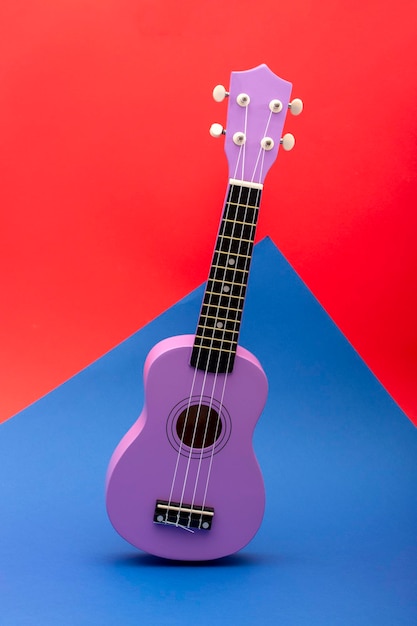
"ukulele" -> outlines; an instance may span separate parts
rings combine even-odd
[[[210,560],[235,553],[247,544],[259,529],[264,513],[265,495],[262,475],[252,447],[252,435],[267,398],[267,378],[258,360],[238,343],[239,333],[264,179],[275,159],[280,145],[287,150],[294,146],[294,138],[291,134],[281,135],[288,108],[295,116],[302,111],[302,102],[298,98],[289,103],[292,85],[274,74],[265,64],[247,71],[231,73],[229,93],[223,86],[217,86],[212,93],[216,102],[228,97],[227,135],[219,124],[213,124],[209,133],[216,137],[226,134],[225,147],[229,168],[229,182],[211,266],[195,334],[171,337],[158,343],[147,356],[144,367],[145,404],[140,416],[115,449],[108,468],[106,484],[106,506],[111,523],[123,538],[138,548],[156,556],[179,560]]]

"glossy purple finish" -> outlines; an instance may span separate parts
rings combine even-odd
[[[113,454],[108,470],[106,486],[106,505],[111,522],[120,535],[133,545],[149,553],[170,559],[189,560],[206,560],[219,558],[236,552],[249,542],[260,526],[264,510],[264,490],[262,476],[252,448],[253,430],[266,400],[267,392],[267,379],[257,359],[249,352],[239,346],[233,373],[217,375],[195,370],[189,364],[194,335],[185,335],[167,339],[157,344],[148,355],[144,368],[145,405],[139,418],[121,441]],[[197,397],[202,396],[215,399],[213,406],[221,406],[222,434],[216,443],[213,456],[206,448],[203,460],[196,448],[191,459],[186,454],[190,449],[183,446],[180,454],[175,441],[175,419],[184,403],[190,396]],[[182,502],[214,507],[215,511],[211,530],[190,532],[179,527],[154,524],[153,517],[156,500],[169,500],[172,484],[173,488],[171,500],[179,502],[183,491]],[[210,475],[205,502],[204,495],[209,471]],[[178,466],[174,486],[173,479],[178,460]]]
[[[226,127],[225,150],[229,165],[229,177],[263,184],[267,172],[276,159],[282,135],[292,88],[292,84],[278,77],[264,64],[250,70],[237,72],[232,72],[229,90],[227,123]],[[234,143],[233,137],[236,132],[243,132],[246,137],[245,145],[239,146]],[[268,106],[273,99],[281,100],[282,108],[279,112],[273,113]],[[274,147],[270,150],[263,150],[260,142],[265,137],[270,137],[274,143]],[[250,99],[248,106],[244,107],[240,106],[237,101],[238,96],[243,93],[248,95]]]
[[[141,415],[119,444],[112,457],[107,474],[106,499],[108,514],[113,525],[120,535],[135,546],[154,555],[178,560],[208,560],[222,557],[238,551],[250,541],[260,526],[264,510],[264,490],[262,476],[252,448],[253,430],[265,403],[267,394],[267,379],[257,359],[238,345],[232,373],[216,374],[190,367],[190,358],[195,336],[187,335],[166,339],[153,348],[145,362],[145,405]],[[229,178],[238,180],[238,186],[259,188],[276,157],[287,112],[292,85],[273,74],[265,64],[251,70],[232,73],[231,77],[225,149],[229,164]],[[206,405],[209,414],[213,408],[221,417],[221,433],[212,446],[199,448],[190,441],[190,449],[184,444],[180,429],[176,425],[180,416],[191,405]],[[158,500],[190,507],[214,507],[214,515],[210,530],[191,530],[177,524],[175,517],[169,518],[170,525],[154,523],[155,504]],[[230,311],[235,310],[232,298],[242,299],[241,291],[234,293],[235,282],[241,289],[243,283],[236,272],[245,271],[238,267],[227,281],[214,272],[218,280],[212,283],[208,303],[210,320],[226,320],[215,308],[225,309],[223,285],[228,285]],[[221,235],[235,241],[221,254],[230,254],[233,266],[241,253],[242,221],[236,221],[229,235]],[[211,336],[210,350],[233,350],[236,343],[228,335],[234,328],[223,331],[220,348]],[[236,132],[245,137],[243,143],[233,139]],[[213,293],[219,303],[210,305]],[[248,204],[243,210],[255,209]]]

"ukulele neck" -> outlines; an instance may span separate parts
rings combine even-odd
[[[227,194],[201,310],[192,351],[190,365],[198,369],[215,373],[228,373],[233,370],[248,279],[258,218],[261,195],[263,186],[260,184],[230,179]]]

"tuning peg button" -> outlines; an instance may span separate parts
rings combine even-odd
[[[239,132],[234,133],[233,138],[233,142],[238,146],[239,146],[243,145],[246,141],[246,136],[243,132],[237,131]]]
[[[225,131],[222,125],[218,123],[213,123],[210,128],[210,135],[213,137],[218,138],[223,134],[225,134]]]
[[[223,85],[217,85],[213,90],[213,97],[216,102],[222,102],[225,98],[225,97],[229,96],[229,91],[228,93]]]
[[[281,138],[280,143],[282,146],[284,150],[289,151],[294,147],[295,143],[295,138],[291,133],[287,133]]]
[[[269,106],[270,110],[274,113],[278,113],[282,110],[283,106],[282,102],[278,99],[274,99],[270,101]]]
[[[296,116],[300,114],[303,110],[303,102],[301,99],[297,98],[291,101],[288,106],[292,115]]]
[[[248,106],[250,102],[250,98],[248,94],[244,93],[240,93],[237,97],[236,100],[238,105],[242,107],[246,107]]]
[[[261,146],[264,150],[268,151],[273,149],[274,145],[274,140],[270,137],[264,137],[261,141]]]

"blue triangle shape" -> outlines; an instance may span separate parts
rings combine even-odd
[[[272,614],[279,623],[310,626],[336,623],[345,626],[411,624],[415,618],[417,567],[417,504],[417,430],[394,403],[269,238],[256,245],[240,342],[260,359],[271,385],[267,405],[255,432],[255,448],[266,482],[267,507],[263,525],[254,540],[241,553],[216,563],[189,565],[164,562],[131,549],[111,528],[104,509],[104,479],[108,461],[116,444],[140,413],[143,401],[142,368],[147,353],[156,342],[167,336],[194,332],[203,291],[202,286],[80,373],[0,427],[1,495],[0,574],[5,591],[1,611],[4,623],[75,624],[185,624],[198,613],[199,624],[269,622]]]

